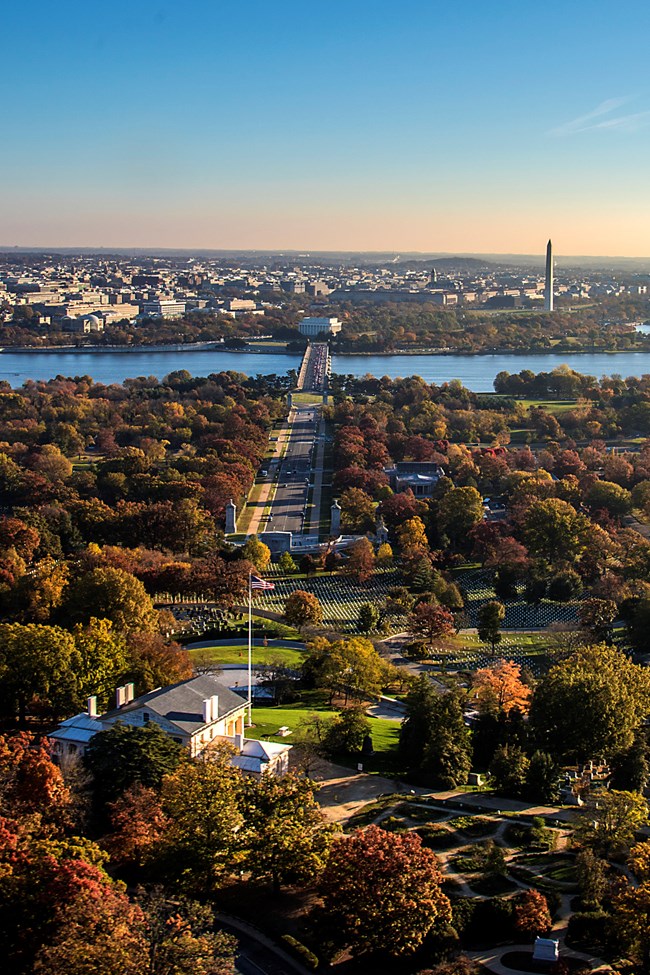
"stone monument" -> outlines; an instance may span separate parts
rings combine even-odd
[[[225,507],[225,531],[226,535],[231,534],[235,534],[237,531],[236,516],[237,511],[234,503],[231,498]]]
[[[376,523],[375,538],[377,545],[381,545],[388,542],[388,531],[385,525],[383,517],[381,514],[378,518]]]
[[[331,507],[331,516],[330,535],[337,538],[340,534],[341,516],[341,508],[337,500],[335,499]]]

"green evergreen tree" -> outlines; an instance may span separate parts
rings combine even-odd
[[[331,754],[354,754],[360,752],[366,739],[370,733],[371,726],[363,708],[356,706],[342,711],[333,721],[326,734],[324,743],[326,751]]]
[[[614,757],[612,761],[613,771],[612,787],[616,789],[637,792],[643,792],[647,782],[649,770],[648,765],[648,747],[646,735],[644,729],[639,728],[635,733],[633,742],[631,746]]]
[[[505,617],[505,606],[501,603],[497,601],[490,601],[481,606],[478,613],[478,620],[477,631],[480,640],[490,644],[493,656],[495,653],[497,644],[501,641],[502,637],[500,630],[501,625]]]
[[[182,746],[176,743],[153,721],[141,728],[119,723],[107,730],[95,734],[87,746],[84,756],[84,763],[93,776],[93,790],[96,799],[100,805],[118,798],[132,785],[139,783],[146,787],[159,789],[164,776],[174,771],[182,760],[184,754]]]
[[[551,804],[558,801],[560,792],[559,777],[559,769],[552,756],[545,752],[537,750],[532,756],[526,773],[525,790],[526,798],[533,802],[544,804]]]
[[[367,633],[375,629],[379,621],[380,613],[376,606],[371,603],[365,603],[360,606],[358,617],[358,628],[360,632]]]
[[[284,551],[280,557],[278,564],[281,570],[286,574],[294,573],[298,570],[296,564],[291,555],[288,551]]]
[[[406,715],[400,730],[399,751],[402,764],[409,768],[419,769],[423,762],[426,745],[435,716],[436,706],[436,692],[432,682],[422,673],[414,682],[408,693],[405,704],[406,710]]]
[[[469,732],[464,722],[461,696],[456,691],[439,695],[426,676],[422,675],[415,683],[407,696],[406,715],[400,734],[400,754],[407,767],[425,772],[442,788],[453,788],[466,782],[471,766],[471,746]]]
[[[404,574],[405,578],[411,590],[416,593],[430,592],[435,578],[435,574],[429,558],[423,556],[410,566],[406,567]]]
[[[501,747],[497,750],[490,765],[489,771],[496,791],[510,798],[518,798],[523,795],[525,789],[529,760],[521,748],[515,745]]]

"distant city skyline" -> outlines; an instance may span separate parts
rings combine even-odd
[[[474,0],[453,5],[415,0],[399,9],[386,1],[300,4],[290,0],[277,7],[252,0],[238,9],[228,3],[193,0],[184,5],[116,0],[108,9],[71,0],[59,6],[36,0],[27,9],[12,5],[4,17],[6,94],[0,110],[4,149],[0,162],[0,246],[360,251],[540,254],[551,230],[560,255],[650,256],[650,203],[646,161],[650,147],[650,84],[645,47],[650,11],[640,0],[627,3],[624,16],[612,17],[610,3],[549,0],[543,11],[509,0],[496,5]]]

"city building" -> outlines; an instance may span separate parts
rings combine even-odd
[[[187,304],[183,301],[178,301],[174,299],[157,299],[142,302],[142,315],[146,317],[154,317],[173,318],[182,316],[185,312]]]
[[[394,467],[383,469],[388,477],[391,489],[396,493],[411,490],[416,498],[424,498],[432,496],[439,481],[445,474],[444,470],[438,464],[429,462],[407,462],[397,462]]]
[[[87,314],[76,318],[67,316],[61,319],[61,326],[63,331],[82,334],[101,333],[104,331],[104,321],[101,317],[91,314]]]
[[[329,318],[321,317],[305,317],[299,324],[299,328],[300,334],[309,338],[315,338],[322,334],[333,335],[337,334],[341,331],[342,325],[338,318],[334,317]]]

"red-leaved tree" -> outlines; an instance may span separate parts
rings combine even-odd
[[[347,948],[355,955],[376,951],[396,956],[415,951],[426,938],[446,930],[451,918],[450,903],[441,889],[442,875],[435,854],[422,846],[420,837],[413,833],[399,835],[371,825],[335,843],[318,888],[323,899],[323,931],[333,955]]]

